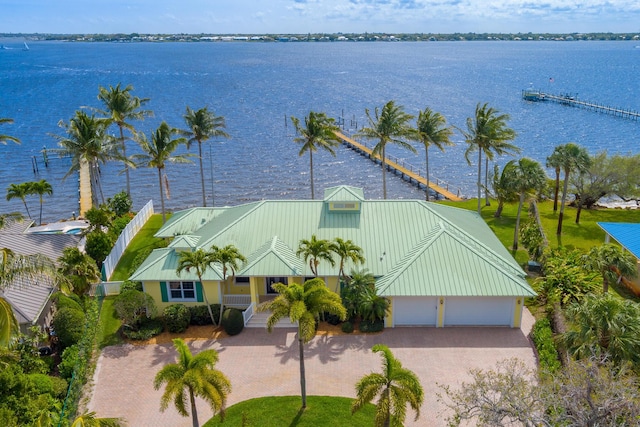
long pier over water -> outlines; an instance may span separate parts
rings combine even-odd
[[[426,178],[421,175],[421,171],[399,159],[387,155],[385,162],[388,170],[393,171],[396,175],[400,175],[405,179],[415,184],[426,188],[427,184]],[[460,195],[460,188],[450,188],[449,184],[432,177],[430,177],[429,186],[431,190],[447,199],[454,201],[459,201],[463,200]],[[340,132],[336,132],[336,136],[342,140],[343,144],[365,156],[377,163],[382,163],[379,155],[373,155],[372,150],[365,145],[356,141]]]
[[[587,109],[624,118],[636,120],[640,117],[640,112],[623,108],[613,107],[594,102],[578,100],[577,96],[566,94],[561,94],[559,95],[547,93],[537,90],[522,90],[522,98],[527,101],[542,102],[550,101],[564,105]]]

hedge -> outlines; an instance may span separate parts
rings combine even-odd
[[[544,370],[550,373],[554,373],[560,369],[561,365],[558,356],[549,319],[543,318],[536,321],[532,329],[531,337],[537,349],[540,367]]]

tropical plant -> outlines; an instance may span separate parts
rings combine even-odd
[[[101,230],[94,230],[86,235],[86,239],[85,250],[88,255],[95,260],[99,267],[100,267],[113,248],[114,242],[109,234]]]
[[[424,391],[416,374],[402,366],[401,362],[396,358],[388,347],[382,344],[373,345],[372,351],[381,353],[383,365],[382,373],[371,373],[360,379],[356,385],[356,399],[352,405],[352,413],[356,412],[378,396],[374,426],[379,427],[400,427],[404,425],[407,403],[416,413],[415,420],[417,421],[420,415],[420,408],[424,399]]]
[[[310,240],[302,239],[300,241],[296,256],[300,257],[302,255],[305,262],[309,261],[309,266],[312,273],[316,278],[318,275],[318,266],[321,260],[327,261],[332,267],[335,266],[335,262],[332,256],[332,245],[330,241],[323,239],[317,239],[315,235],[312,235]]]
[[[352,270],[346,285],[342,290],[341,293],[343,304],[347,311],[347,318],[351,320],[356,320],[358,316],[360,316],[364,301],[371,292],[375,292],[375,277],[368,270],[364,269],[358,271]]]
[[[311,111],[304,119],[304,128],[301,124],[299,119],[292,116],[291,119],[298,135],[293,141],[302,145],[298,154],[301,156],[308,152],[309,154],[310,179],[311,187],[311,199],[314,199],[314,181],[313,152],[316,152],[320,148],[328,152],[335,157],[335,153],[334,148],[340,144],[336,133],[339,129],[334,123],[334,119],[327,117],[325,113],[319,113]]]
[[[123,425],[122,420],[118,418],[104,418],[96,417],[95,412],[88,412],[79,415],[75,418],[70,427],[119,427]]]
[[[341,238],[335,238],[331,245],[331,251],[335,253],[340,258],[339,265],[339,276],[344,280],[348,279],[344,271],[345,261],[350,260],[356,265],[359,264],[364,264],[366,260],[362,254],[362,248],[361,248],[350,240],[345,240]]]
[[[183,117],[189,129],[182,134],[188,138],[186,146],[189,150],[191,143],[198,142],[198,152],[200,168],[202,191],[202,203],[206,208],[206,196],[203,164],[202,143],[211,138],[220,137],[229,138],[230,136],[223,130],[225,127],[225,120],[223,116],[218,116],[213,112],[204,107],[196,111],[187,106],[186,113]]]
[[[120,217],[130,213],[133,206],[133,203],[130,195],[123,191],[115,194],[112,198],[107,198],[107,204],[108,208],[112,211],[115,217]]]
[[[212,252],[203,250],[202,247],[192,252],[181,251],[179,256],[178,265],[176,272],[179,277],[184,270],[189,274],[192,270],[195,272],[202,287],[203,295],[209,315],[213,325],[217,325],[216,319],[215,319],[208,300],[205,287],[202,278],[206,271],[213,266],[214,261]]]
[[[214,415],[219,412],[223,420],[225,414],[227,398],[231,390],[231,384],[228,378],[220,371],[214,367],[218,361],[218,353],[212,349],[202,351],[194,356],[183,340],[174,338],[173,342],[178,354],[177,363],[172,363],[165,366],[156,374],[154,381],[154,387],[157,391],[165,384],[164,392],[161,398],[160,410],[164,412],[171,401],[182,416],[188,416],[191,411],[193,427],[199,426],[195,397],[202,397],[210,406]],[[188,412],[186,400],[188,394],[190,407]]]
[[[232,279],[239,268],[239,262],[246,263],[246,259],[234,245],[227,245],[222,248],[213,245],[211,249],[211,256],[212,262],[220,265],[222,269],[222,281],[225,283],[228,277],[227,274],[230,269],[231,275]],[[221,324],[224,311],[224,293],[222,287],[220,287],[221,294],[220,297],[220,324]]]
[[[124,162],[126,178],[126,194],[130,195],[130,183],[129,164],[126,153],[126,142],[124,134],[124,129],[128,129],[132,134],[135,134],[134,126],[127,122],[133,120],[142,120],[144,117],[153,115],[151,111],[140,110],[150,100],[147,98],[142,98],[134,97],[131,93],[134,89],[132,85],[127,85],[124,89],[119,82],[115,87],[111,86],[107,89],[101,86],[99,88],[98,99],[103,103],[105,110],[99,112],[107,117],[107,125],[114,123],[118,126],[120,135],[119,144]]]
[[[378,295],[375,286],[367,288],[363,295],[359,305],[358,310],[363,321],[366,322],[373,323],[384,320],[390,305],[390,301],[386,298]]]
[[[465,137],[465,140],[469,145],[465,153],[465,157],[468,163],[471,164],[469,155],[477,150],[478,154],[477,204],[478,214],[481,214],[481,196],[482,184],[481,180],[482,172],[482,154],[485,154],[487,165],[489,160],[493,160],[495,155],[516,154],[520,152],[520,148],[508,142],[515,139],[516,135],[515,131],[507,126],[507,122],[510,118],[508,114],[499,114],[498,110],[488,106],[488,102],[482,105],[479,102],[476,107],[474,118],[469,117],[466,122],[467,130],[462,132]],[[485,189],[488,187],[488,169],[485,175]],[[487,195],[486,200],[488,206],[488,193],[485,191]]]
[[[85,323],[85,314],[81,311],[69,308],[62,308],[56,312],[52,321],[52,325],[55,331],[60,344],[63,349],[79,342],[84,331]]]
[[[163,318],[168,331],[171,333],[181,333],[187,330],[191,319],[189,308],[183,304],[173,304],[166,307],[163,311]]]
[[[144,152],[144,154],[137,154],[131,157],[137,162],[137,166],[152,167],[158,168],[158,181],[160,193],[163,223],[164,224],[166,220],[162,173],[165,168],[167,162],[184,163],[189,163],[188,154],[172,155],[180,144],[186,143],[186,139],[182,137],[174,137],[180,132],[176,129],[170,127],[167,123],[163,121],[154,133],[152,133],[150,142],[143,134],[137,134],[136,139],[138,143]]]
[[[59,265],[58,272],[70,282],[73,292],[79,295],[85,294],[93,283],[97,283],[100,279],[100,273],[94,260],[86,254],[82,253],[77,247],[68,247],[63,250],[62,256],[58,260]]]
[[[287,318],[293,323],[298,323],[297,337],[299,350],[302,408],[306,408],[306,385],[304,359],[304,344],[308,343],[316,334],[316,323],[321,313],[327,313],[338,316],[343,321],[346,317],[346,311],[342,304],[338,295],[327,288],[323,280],[315,278],[307,281],[302,285],[295,283],[287,285],[280,283],[273,284],[273,288],[278,294],[275,299],[264,303],[259,307],[259,311],[270,311],[271,315],[267,318],[267,330],[271,332],[280,319]]]
[[[155,302],[151,296],[143,292],[135,290],[127,290],[122,292],[115,298],[113,306],[117,316],[122,322],[123,326],[136,330],[145,318],[152,318],[156,316],[157,310]]]
[[[415,131],[409,126],[409,122],[413,119],[413,116],[405,112],[403,107],[391,100],[384,105],[380,111],[376,106],[373,117],[368,109],[364,109],[366,114],[369,126],[361,129],[356,136],[377,140],[378,141],[372,151],[372,156],[378,156],[381,160],[383,183],[383,198],[387,199],[386,176],[386,145],[392,143],[416,153],[415,148],[402,139],[415,139]]]
[[[526,199],[535,201],[544,186],[546,182],[546,175],[543,169],[539,163],[531,159],[524,157],[516,162],[513,160],[509,162],[514,165],[513,183],[512,183],[514,191],[518,193],[519,197],[519,201],[516,218],[516,222],[514,231],[513,250],[517,250],[521,215],[522,211],[522,207]]]
[[[624,252],[619,246],[609,243],[596,247],[592,247],[588,253],[584,256],[585,265],[589,270],[597,272],[602,275],[603,281],[603,292],[605,295],[608,291],[609,283],[615,281],[621,276],[636,277],[638,273],[636,261],[632,255]]]
[[[17,337],[19,330],[19,324],[17,319],[9,302],[4,298],[0,296],[0,348],[4,348],[8,347],[12,344],[14,337]]]
[[[97,206],[104,202],[104,197],[100,180],[100,164],[118,157],[111,139],[106,133],[106,128],[108,123],[105,119],[97,118],[93,115],[88,115],[83,111],[77,111],[68,123],[61,121],[57,124],[66,131],[66,136],[53,135],[58,141],[60,148],[55,150],[62,157],[71,156],[71,166],[63,179],[80,170],[81,165],[87,164],[89,171],[93,205]]]
[[[50,183],[43,179],[42,180],[33,182],[30,185],[30,194],[38,195],[40,204],[39,220],[39,224],[42,224],[42,219],[43,197],[45,195],[53,195],[53,189]]]
[[[18,184],[10,184],[7,190],[6,200],[9,201],[15,198],[19,198],[23,203],[28,217],[31,218],[31,217],[26,200],[26,196],[31,195],[31,182],[25,182]]]
[[[20,140],[17,138],[12,136],[1,134],[0,135],[0,143],[5,144],[6,144],[7,141],[11,141],[20,144]],[[7,118],[0,118],[0,124],[9,124],[14,122],[13,119]]]
[[[562,224],[569,182],[571,174],[575,172],[581,172],[586,170],[590,166],[591,160],[586,149],[574,143],[569,143],[567,144],[556,147],[558,157],[557,161],[561,166],[564,173],[564,179],[560,211],[558,218],[558,225],[556,234],[559,235],[562,233]]]
[[[434,112],[428,107],[419,112],[416,125],[416,140],[424,146],[425,150],[426,186],[426,199],[428,202],[430,189],[429,180],[429,159],[428,150],[430,146],[434,146],[444,152],[444,147],[454,145],[450,138],[453,133],[452,127],[446,126],[446,118],[437,112]]]
[[[498,206],[494,214],[495,218],[500,218],[504,207],[504,203],[518,201],[518,195],[513,189],[515,170],[515,164],[512,162],[508,162],[503,168],[501,173],[498,165],[494,163],[494,169],[491,175],[491,179],[493,196],[498,200]]]
[[[614,362],[629,361],[635,364],[640,363],[640,307],[637,303],[630,300],[622,300],[607,294],[602,296],[596,295],[587,295],[579,302],[573,303],[567,310],[567,317],[571,323],[569,330],[561,335],[561,341],[575,358],[590,358],[593,354],[608,355]]]
[[[560,176],[562,168],[562,146],[556,146],[552,154],[546,158],[546,168],[553,168],[555,173],[554,188],[554,198],[553,211],[556,212],[557,210],[560,182]]]

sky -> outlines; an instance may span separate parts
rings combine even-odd
[[[640,0],[177,0],[0,0],[0,33],[163,33],[264,34],[349,33],[490,33],[509,33],[640,32]]]

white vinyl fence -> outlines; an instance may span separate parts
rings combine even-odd
[[[133,238],[146,222],[154,213],[153,202],[151,199],[127,225],[118,238],[112,250],[104,262],[102,268],[102,280],[105,281],[109,279],[113,272],[126,248]]]

